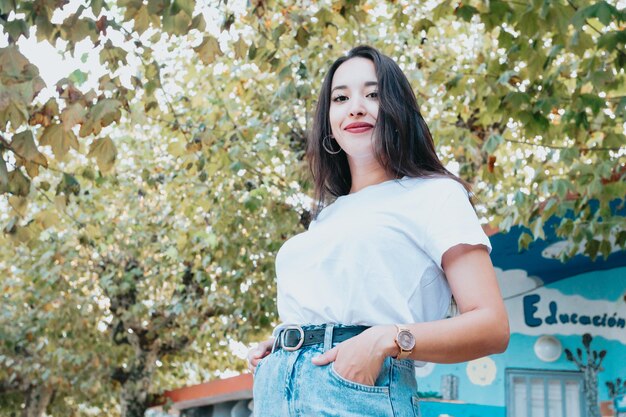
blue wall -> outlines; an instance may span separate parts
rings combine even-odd
[[[567,348],[574,352],[579,348],[583,348],[581,335],[589,331],[593,336],[591,347],[595,351],[606,350],[607,354],[602,363],[604,370],[599,373],[598,393],[600,402],[609,400],[606,382],[619,378],[626,379],[626,330],[622,329],[607,330],[592,326],[582,326],[566,328],[558,325],[542,325],[540,329],[524,328],[524,320],[511,320],[519,328],[513,328],[508,350],[502,354],[489,356],[496,367],[495,378],[487,385],[477,385],[472,382],[468,374],[468,364],[434,365],[430,374],[423,377],[418,377],[419,392],[440,392],[442,375],[452,374],[458,376],[458,400],[467,404],[443,403],[423,401],[422,415],[428,417],[449,414],[455,417],[472,416],[483,417],[494,416],[503,417],[505,413],[506,393],[505,369],[509,368],[547,370],[558,370],[577,371],[577,367],[567,360],[564,351],[555,362],[544,362],[535,355],[534,345],[540,334],[552,334],[562,343],[563,351]],[[544,285],[539,280],[539,287],[535,292],[543,296],[546,305],[551,298],[558,299],[559,311],[579,312],[576,302],[581,296],[586,300],[594,300],[599,307],[607,308],[609,312],[617,311],[619,317],[624,315],[626,300],[626,268],[622,267],[615,269],[585,273]],[[521,310],[521,297],[535,293],[529,290],[523,294],[513,296],[507,302],[510,316],[514,314],[524,314]],[[500,282],[501,287],[508,283]]]

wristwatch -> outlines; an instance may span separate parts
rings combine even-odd
[[[399,354],[394,359],[406,359],[412,352],[415,346],[416,342],[414,335],[407,329],[398,324],[395,325],[398,330],[395,341],[400,350]]]

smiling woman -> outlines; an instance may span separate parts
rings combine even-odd
[[[255,414],[263,416],[416,416],[420,413],[414,367],[429,362],[462,362],[505,350],[509,336],[508,321],[489,256],[490,243],[482,230],[469,199],[467,185],[444,168],[437,157],[430,132],[421,115],[411,87],[396,62],[369,46],[355,48],[332,64],[323,83],[308,148],[308,156],[320,208],[307,231],[288,240],[277,254],[278,311],[282,324],[274,330],[274,338],[264,342],[249,353],[250,368],[255,371],[254,394]],[[452,294],[461,314],[445,320]]]
[[[378,164],[374,150],[374,127],[376,123],[379,108],[378,95],[378,85],[376,79],[376,72],[373,62],[364,58],[354,58],[338,68],[333,79],[333,86],[331,92],[331,102],[328,116],[331,124],[332,136],[352,162],[351,170],[360,167],[366,167],[364,173],[370,176],[377,175],[382,179],[389,179],[383,168]]]

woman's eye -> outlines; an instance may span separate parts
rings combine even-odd
[[[378,92],[372,92],[367,95],[367,96],[371,98],[378,98]]]
[[[342,102],[347,100],[348,98],[349,97],[342,95],[338,95],[340,96],[336,96],[331,100],[334,102]]]

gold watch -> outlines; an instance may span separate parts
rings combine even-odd
[[[398,332],[395,338],[395,342],[400,349],[399,354],[394,359],[405,359],[412,353],[415,346],[416,342],[414,335],[406,328],[398,324],[395,325],[398,330]]]

